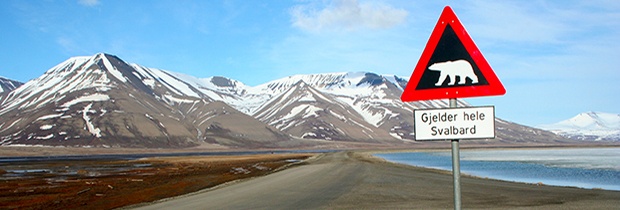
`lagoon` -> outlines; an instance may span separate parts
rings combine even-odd
[[[591,189],[602,189],[620,191],[620,148],[563,148],[559,149],[504,149],[482,150],[460,150],[461,158],[461,173],[479,177],[526,183],[541,183],[546,185],[563,186],[568,186]],[[433,152],[412,152],[377,154],[375,156],[394,162],[417,166],[452,171],[451,151]]]

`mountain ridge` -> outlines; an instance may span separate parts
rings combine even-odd
[[[235,109],[224,103],[218,102],[209,97],[206,90],[200,90],[164,71],[129,64],[112,55],[100,53],[90,57],[73,57],[47,71],[39,78],[32,80],[12,91],[0,101],[0,115],[5,121],[0,124],[0,145],[14,144],[110,147],[189,147],[210,145],[232,147],[251,145],[266,147],[273,142],[264,141],[281,141],[285,134]]]
[[[233,79],[217,76],[204,78],[128,63],[113,55],[99,53],[92,56],[73,57],[51,68],[40,77],[28,82],[0,98],[0,116],[7,121],[0,123],[0,145],[23,144],[111,147],[190,147],[199,146],[231,148],[267,148],[304,146],[315,146],[331,142],[371,143],[382,145],[414,144],[413,121],[413,109],[448,107],[448,100],[437,100],[413,102],[401,102],[400,96],[407,83],[406,79],[393,75],[382,75],[370,72],[350,72],[298,75],[286,77],[255,86],[249,86]],[[546,131],[497,119],[497,144],[552,144],[570,141]],[[465,101],[458,100],[459,106],[470,106]],[[479,141],[486,145],[490,141]]]
[[[616,114],[610,113],[589,111],[581,113],[569,119],[551,124],[537,126],[537,127],[548,130],[560,135],[575,139],[590,141],[620,141],[620,114]]]

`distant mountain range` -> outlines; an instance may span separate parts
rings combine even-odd
[[[163,147],[256,148],[324,147],[335,142],[356,145],[411,145],[420,143],[413,141],[413,109],[448,107],[446,99],[405,103],[399,99],[408,80],[392,75],[382,75],[366,72],[295,75],[252,87],[226,77],[198,78],[188,75],[128,63],[115,56],[101,53],[93,56],[73,57],[46,71],[43,75],[20,86],[10,82],[2,86],[6,91],[0,94],[0,145],[40,145],[96,147]],[[475,141],[479,144],[520,145],[527,144],[544,145],[576,142],[547,131],[496,119],[496,139]],[[459,106],[469,106],[466,102],[458,100]]]
[[[0,94],[5,94],[13,90],[22,85],[23,85],[23,83],[2,77],[0,75]]]
[[[537,126],[543,129],[549,130],[555,133],[569,138],[590,141],[620,141],[620,114],[616,114],[599,112],[584,112],[586,113],[581,113],[574,117],[557,123]]]

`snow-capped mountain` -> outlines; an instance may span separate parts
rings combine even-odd
[[[340,139],[355,139],[368,141],[379,140],[413,140],[413,110],[417,108],[440,107],[448,107],[447,101],[430,101],[419,103],[404,103],[399,99],[406,81],[396,76],[384,76],[366,72],[356,72],[354,73],[336,73],[290,76],[260,85],[251,90],[256,95],[261,92],[271,94],[263,97],[271,99],[256,110],[249,109],[251,114],[260,120],[276,127],[280,126],[288,129],[293,128],[298,130],[302,127],[294,126],[303,123],[309,123],[306,119],[312,116],[321,122],[314,122],[305,130],[290,134],[296,137],[303,138]],[[336,127],[340,129],[329,129],[331,135],[326,134],[324,128]],[[461,101],[461,105],[467,105]],[[340,137],[335,136],[344,135]]]
[[[6,78],[0,76],[0,96],[9,92],[24,84],[21,82],[17,81]]]
[[[3,120],[0,124],[0,144],[26,144],[94,146],[151,147],[182,147],[213,144],[229,146],[246,145],[261,146],[285,139],[285,134],[219,101],[214,100],[210,95],[219,95],[206,89],[200,89],[166,71],[143,67],[136,64],[130,65],[114,56],[103,53],[88,57],[74,57],[50,69],[40,77],[30,81],[7,94],[0,102],[0,115]]]
[[[560,135],[575,139],[594,141],[620,141],[620,114],[616,114],[600,112],[584,112],[586,113],[581,113],[574,117],[557,123],[539,126],[539,127],[553,132]]]
[[[369,123],[358,113],[351,109],[349,105],[328,94],[323,93],[302,81],[298,81],[296,84],[290,87],[285,91],[273,97],[268,101],[253,114],[256,118],[273,126],[295,137],[312,139],[341,140],[377,142],[388,140],[394,140],[385,131],[377,128]]]
[[[448,100],[437,100],[413,102],[401,102],[400,97],[407,83],[406,79],[392,75],[380,75],[369,72],[333,73],[290,76],[252,87],[228,78],[216,76],[202,79],[188,75],[126,63],[116,56],[101,53],[93,56],[71,58],[50,69],[37,79],[32,80],[0,97],[0,145],[19,144],[131,147],[184,147],[201,145],[206,146],[260,148],[323,144],[327,142],[346,142],[394,145],[413,142],[413,109],[448,107]],[[534,143],[545,144],[564,142],[568,140],[550,132],[496,119],[497,139],[481,143],[520,144]],[[466,102],[458,100],[459,106],[469,106]]]
[[[357,140],[391,142],[410,142],[414,141],[413,124],[413,109],[444,108],[449,106],[448,100],[436,100],[412,102],[401,102],[400,97],[407,83],[406,79],[392,75],[380,75],[368,72],[350,72],[348,73],[333,73],[290,76],[250,88],[246,91],[241,91],[252,95],[253,99],[264,106],[255,109],[241,107],[254,117],[275,127],[285,128],[284,132],[298,138],[314,138],[338,140],[341,133],[351,133],[359,134],[353,139]],[[496,118],[496,139],[489,142],[502,144],[523,143],[560,143],[567,140],[550,132],[517,124]],[[308,119],[318,120],[322,126],[316,126],[316,122],[311,126],[294,126],[296,125],[309,124]],[[471,106],[462,100],[458,100],[458,106]],[[293,127],[298,130],[305,127],[304,131],[286,132]],[[271,99],[266,102],[261,102],[255,98]],[[342,107],[345,111],[338,112],[337,107]],[[332,101],[328,106],[321,101]],[[335,131],[329,127],[339,127]],[[343,132],[343,128],[347,128],[349,132]],[[363,121],[359,122],[360,116]],[[287,92],[291,90],[298,92]]]

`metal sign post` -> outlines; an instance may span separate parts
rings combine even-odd
[[[487,107],[457,108],[457,98],[503,95],[507,92],[451,8],[447,5],[442,12],[439,19],[415,68],[410,79],[401,96],[403,102],[426,100],[449,99],[450,109],[438,109],[414,110],[414,120],[415,140],[451,140],[452,152],[452,166],[454,185],[454,209],[461,210],[460,167],[459,140],[495,138],[494,119],[494,107]]]
[[[418,109],[414,110],[414,124],[415,140],[418,141],[450,140],[452,149],[452,165],[455,209],[461,209],[460,159],[459,144],[459,140],[478,139],[490,139],[495,138],[495,115],[493,106],[471,107],[458,107],[457,99],[451,98],[449,101],[449,108],[427,109]]]
[[[452,141],[451,139],[452,161],[453,180],[454,202],[454,209],[456,210],[460,210],[461,208],[461,201],[460,178],[460,163],[459,144],[459,140],[457,139],[453,139]],[[457,100],[453,98],[454,99],[449,99],[449,102],[450,108],[457,108]]]

